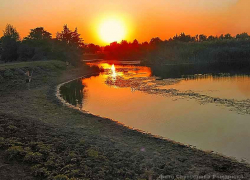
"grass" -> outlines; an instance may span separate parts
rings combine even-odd
[[[64,67],[65,67],[64,63],[61,61],[53,60],[49,60],[51,61],[34,61],[24,62],[20,62],[8,63],[0,64],[0,70],[12,69],[19,68],[23,68],[28,67],[33,68],[39,66],[47,67],[48,68],[52,68],[53,66]]]
[[[44,67],[41,63],[39,66],[31,66],[37,70],[29,87],[21,80],[16,83],[7,83],[10,81],[17,80],[24,77],[20,75],[12,77],[4,77],[6,80],[1,85],[2,88],[0,102],[0,164],[9,165],[7,164],[17,162],[18,166],[14,168],[9,167],[10,174],[0,170],[0,177],[7,177],[4,179],[11,179],[10,175],[23,168],[28,169],[22,178],[32,176],[37,179],[130,179],[155,179],[162,175],[210,175],[236,175],[243,176],[247,180],[250,176],[250,166],[216,154],[208,153],[182,145],[173,141],[160,139],[153,136],[129,129],[111,120],[80,112],[63,105],[55,96],[55,90],[57,85],[61,83],[80,76],[93,73],[93,69],[86,67],[73,68],[73,67],[58,68],[53,65],[47,65],[52,68]],[[20,69],[32,68],[26,65]],[[3,74],[7,69],[0,71]],[[10,70],[15,72],[16,68]],[[140,151],[143,147],[144,151]]]

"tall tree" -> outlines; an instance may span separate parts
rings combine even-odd
[[[80,34],[78,32],[77,28],[75,28],[75,31],[71,31],[68,27],[69,26],[65,25],[63,27],[63,31],[57,33],[56,39],[65,43],[71,46],[82,47],[83,47],[83,41],[81,37],[80,39]]]
[[[43,27],[38,27],[34,29],[31,29],[31,30],[30,34],[24,39],[35,40],[48,40],[52,38],[52,34],[45,30],[44,29]]]
[[[56,38],[56,45],[54,49],[58,52],[56,53],[61,57],[59,58],[66,61],[70,61],[73,64],[77,64],[81,60],[83,53],[84,48],[84,44],[82,39],[79,34],[77,28],[73,31],[70,30],[67,25],[64,25],[62,31],[57,33]]]
[[[36,27],[38,28],[31,29],[31,30],[28,36],[24,38],[24,39],[22,42],[18,52],[19,54],[19,58],[22,60],[32,59],[33,60],[38,60],[49,59],[51,55],[52,51],[52,35],[42,27]]]
[[[8,23],[3,31],[3,37],[6,38],[10,38],[16,41],[19,41],[20,40],[20,36],[16,29],[17,28],[15,28],[11,25],[9,24]]]
[[[20,38],[19,34],[16,29],[12,25],[8,24],[7,23],[6,27],[3,32],[3,36],[1,37],[2,47],[2,54],[1,58],[6,62],[9,61],[13,61],[17,60],[18,56],[17,52],[19,43],[20,42]]]
[[[81,39],[79,32],[78,34],[78,30],[79,29],[75,28],[75,31],[72,32],[71,40],[72,42],[71,43],[76,46],[81,48],[85,46],[84,45],[82,38]]]

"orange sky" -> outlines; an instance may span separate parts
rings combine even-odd
[[[141,42],[148,41],[153,37],[159,37],[162,39],[167,39],[178,33],[184,32],[193,35],[203,33],[209,35],[219,35],[223,33],[230,33],[234,35],[241,32],[246,32],[250,33],[250,0],[153,0],[90,0],[38,0],[0,0],[0,29],[4,29],[5,25],[9,23],[15,26],[20,33],[22,37],[26,36],[31,28],[43,26],[47,30],[55,36],[56,32],[61,30],[64,24],[68,24],[70,28],[78,27],[79,31],[86,43],[90,43],[103,44],[97,32],[98,26],[104,19],[112,16],[124,21],[128,30],[126,39],[130,41],[136,38]]]

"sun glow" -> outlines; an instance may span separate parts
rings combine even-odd
[[[106,43],[110,43],[116,41],[120,41],[124,39],[125,39],[126,35],[126,31],[125,24],[123,21],[116,19],[106,19],[100,24],[99,28],[99,32],[98,32],[101,39]]]

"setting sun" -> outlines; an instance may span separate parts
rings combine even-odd
[[[105,20],[100,24],[99,31],[99,35],[103,42],[110,43],[116,41],[120,41],[125,38],[126,34],[126,29],[124,23],[122,21],[115,19],[107,19],[109,20]]]

